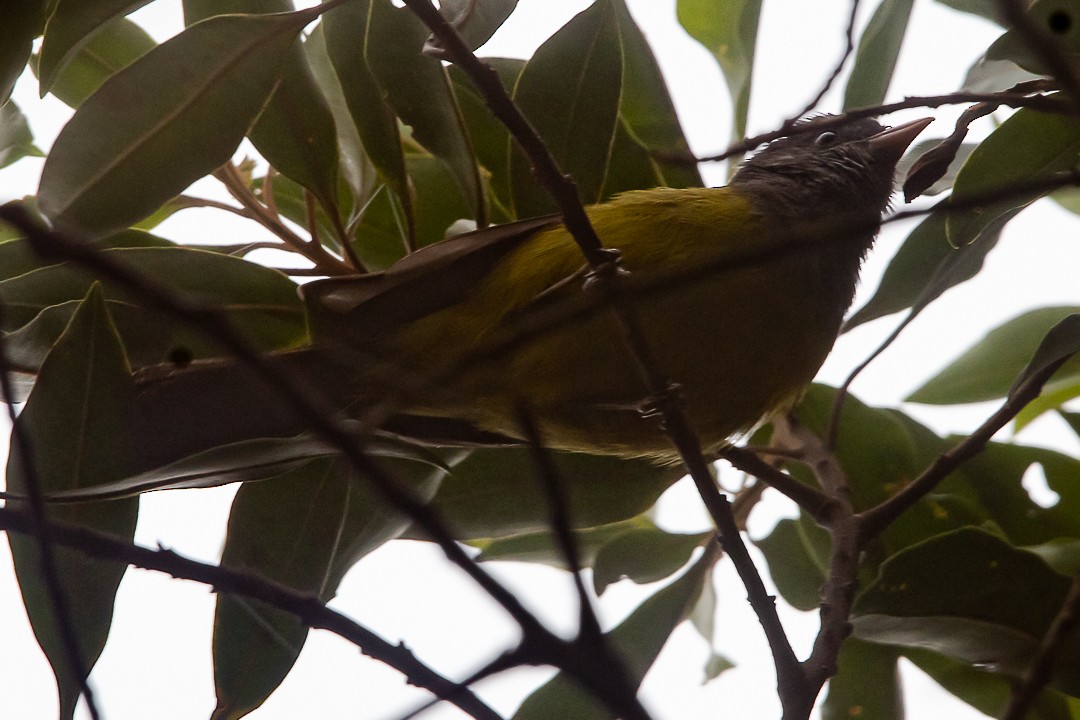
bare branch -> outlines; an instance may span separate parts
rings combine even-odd
[[[254,599],[295,615],[307,626],[331,632],[354,644],[365,654],[401,672],[410,683],[454,704],[478,720],[502,720],[500,716],[472,694],[467,683],[456,683],[442,676],[420,661],[406,648],[389,642],[358,623],[330,608],[316,595],[299,592],[287,586],[244,571],[192,560],[170,550],[145,548],[118,537],[69,523],[54,522],[50,529],[54,542],[94,558],[123,562],[142,569],[165,573],[175,578],[202,583],[212,588],[214,592],[235,594]],[[0,529],[40,537],[38,526],[27,514],[8,508],[0,508]]]

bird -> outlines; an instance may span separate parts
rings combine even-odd
[[[524,440],[520,413],[528,412],[546,448],[671,462],[678,457],[660,425],[642,410],[649,393],[586,259],[558,214],[479,229],[419,249],[382,272],[317,280],[301,287],[314,332],[312,346],[271,355],[267,362],[300,378],[344,417],[357,417],[390,395],[396,411],[384,426],[435,444],[512,444]],[[690,426],[708,452],[796,404],[831,350],[856,289],[862,263],[873,244],[893,192],[897,163],[931,118],[887,128],[873,119],[860,119],[809,132],[810,125],[771,142],[745,160],[725,186],[714,188],[660,188],[630,191],[585,209],[600,241],[618,257],[615,285],[621,301],[630,302],[660,371],[678,388]],[[161,464],[217,446],[246,439],[293,436],[310,430],[258,375],[231,359],[213,359],[176,366],[154,366],[138,373],[136,419],[148,465]]]

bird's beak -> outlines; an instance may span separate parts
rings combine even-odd
[[[908,122],[898,126],[887,129],[869,138],[870,150],[877,160],[895,164],[901,158],[908,147],[921,132],[932,122],[933,118],[928,117]]]

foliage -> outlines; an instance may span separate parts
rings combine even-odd
[[[535,181],[533,161],[489,110],[483,93],[411,10],[384,0],[342,0],[297,10],[289,0],[184,1],[186,29],[159,45],[128,16],[149,0],[21,2],[0,36],[0,91],[6,99],[16,78],[32,69],[45,92],[76,109],[49,151],[31,208],[111,262],[149,279],[183,306],[212,307],[258,352],[286,351],[306,345],[317,330],[289,275],[343,275],[380,269],[462,228],[547,214],[558,205]],[[308,436],[228,445],[162,465],[145,462],[132,443],[133,374],[228,355],[219,339],[166,303],[54,254],[37,255],[31,238],[0,226],[1,347],[24,407],[16,427],[33,449],[28,458],[13,434],[6,510],[26,510],[30,482],[49,494],[49,517],[132,538],[142,491],[239,483],[221,562],[326,602],[355,562],[397,538],[432,540],[426,519],[401,512],[334,443]],[[1041,645],[1070,597],[1070,578],[1080,570],[1080,459],[1017,442],[992,442],[863,540],[852,574],[851,639],[826,647],[838,672],[821,707],[824,717],[903,718],[898,662],[906,657],[972,707],[999,714],[1008,700],[1007,687],[1046,655]],[[564,482],[562,519],[528,449],[439,450],[383,434],[365,446],[379,468],[442,518],[456,540],[478,550],[477,562],[518,561],[587,569],[597,596],[619,580],[668,583],[596,642],[624,659],[629,689],[636,687],[674,629],[688,618],[712,641],[712,537],[668,532],[652,522],[649,510],[683,470],[642,461],[555,453],[552,474]],[[551,36],[527,61],[489,57],[497,77],[588,204],[631,189],[701,184],[658,63],[622,0],[598,0]],[[965,154],[962,168],[942,180],[952,192],[911,231],[871,300],[852,314],[848,327],[906,310],[912,317],[949,289],[976,276],[1010,220],[1061,185],[1080,157],[1080,121],[1031,101]],[[1076,306],[1020,312],[912,394],[911,401],[947,405],[1016,398],[1026,381],[1054,372],[1039,400],[1011,412],[1021,426],[1043,412],[1059,412],[1080,428],[1063,404],[1079,395]],[[64,581],[50,588],[34,538],[9,535],[21,590],[36,637],[55,672],[62,718],[69,718],[108,635],[124,561],[87,558],[69,547],[53,548]],[[848,396],[833,428],[836,390],[815,385],[794,413],[818,438],[838,437],[828,456],[845,480],[839,497],[864,519],[875,515],[962,439],[942,437],[896,408],[874,408]],[[214,625],[215,718],[238,718],[262,704],[291,670],[309,627],[285,607],[222,593]],[[679,21],[715,58],[730,88],[734,139],[745,137],[762,3],[758,0],[677,1]],[[837,569],[838,531],[808,506],[756,542],[783,600],[802,611],[816,610]],[[267,243],[308,263],[303,272],[270,268],[245,259],[254,246],[207,245],[201,236],[172,243],[149,232],[171,214],[221,205],[186,192],[207,176],[219,180],[233,197],[232,212],[266,230]],[[881,0],[858,42],[844,98],[845,111],[883,102],[907,32],[912,1]],[[581,684],[584,671],[571,664],[527,699],[515,717],[611,717],[612,704]],[[1032,718],[1080,718],[1080,634],[1057,638],[1054,663],[1031,706]],[[983,86],[1019,71],[1052,74],[1022,29],[1010,27],[980,62]],[[471,48],[480,47],[516,9],[516,0],[443,1],[443,10]],[[19,107],[0,104],[0,168],[42,154]],[[1035,31],[1059,32],[1069,62],[1080,20],[1036,2],[1031,11]],[[1052,508],[1035,504],[1020,483],[1037,469],[1060,498]],[[1005,23],[995,3],[952,0],[946,5]],[[69,618],[58,617],[48,598],[58,589],[79,601]],[[1064,81],[1012,99],[1060,99],[1073,90]],[[791,481],[817,488],[819,478],[799,463],[788,463]],[[244,137],[258,155],[254,161],[233,161]],[[758,497],[749,487],[738,496],[744,517]],[[75,634],[78,664],[64,648],[65,632]],[[708,677],[731,666],[715,654]]]

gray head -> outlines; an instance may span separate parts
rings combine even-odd
[[[748,194],[764,213],[785,221],[829,218],[840,215],[852,218],[878,218],[887,206],[892,192],[896,165],[911,142],[932,120],[925,118],[888,129],[872,119],[859,120],[828,130],[798,134],[776,140],[746,161],[732,179],[731,185]]]

